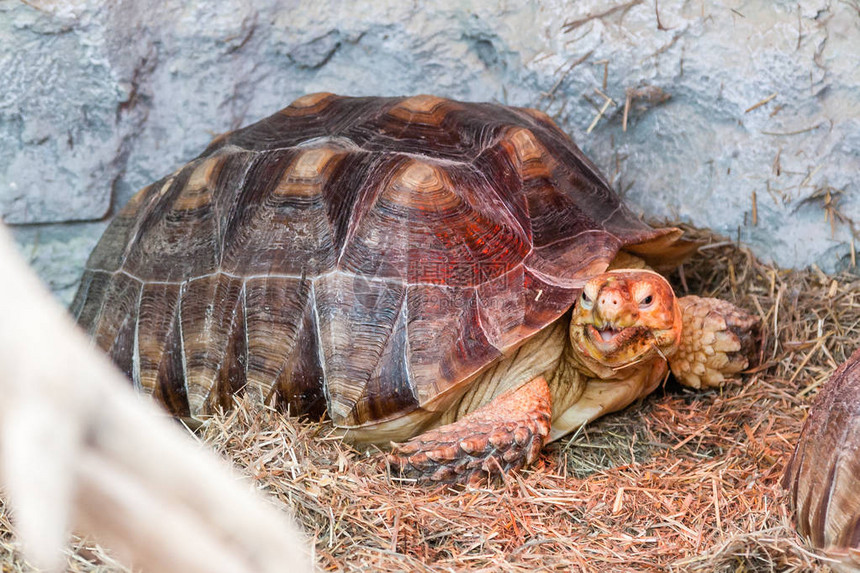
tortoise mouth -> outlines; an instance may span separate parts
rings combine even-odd
[[[595,333],[599,335],[603,342],[610,342],[620,335],[624,329],[616,329],[610,326],[603,329],[597,329],[592,326],[591,329]]]
[[[640,326],[624,327],[617,327],[610,324],[600,328],[590,325],[585,325],[585,333],[588,340],[604,358],[617,358],[627,354],[634,355],[642,349],[642,344],[648,336],[648,328]]]

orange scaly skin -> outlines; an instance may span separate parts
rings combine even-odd
[[[458,482],[476,485],[487,478],[501,475],[510,470],[518,469],[534,461],[549,435],[551,424],[551,398],[546,380],[542,377],[537,377],[527,384],[501,395],[489,403],[454,423],[424,433],[402,445],[393,444],[394,450],[387,458],[390,465],[406,476],[427,479],[438,482]]]
[[[588,281],[572,314],[570,326],[571,362],[578,373],[596,393],[587,392],[566,411],[582,412],[594,407],[594,396],[601,396],[597,416],[616,410],[653,390],[667,370],[667,361],[682,384],[694,387],[718,385],[747,366],[756,342],[757,319],[725,301],[696,297],[677,298],[665,278],[651,271],[626,269],[607,272]],[[552,395],[545,378],[539,375],[529,382],[507,392],[455,422],[427,432],[399,445],[387,457],[388,465],[407,476],[437,482],[456,482],[476,484],[532,462],[548,438],[559,412],[553,412]],[[633,387],[631,392],[602,395],[598,388],[607,388],[620,380]]]

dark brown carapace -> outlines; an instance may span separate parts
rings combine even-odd
[[[201,156],[176,172],[140,191],[113,221],[90,258],[72,310],[78,322],[143,391],[153,394],[176,415],[196,417],[231,404],[232,394],[241,391],[294,412],[318,416],[326,411],[337,425],[352,427],[392,418],[461,391],[468,379],[570,309],[587,278],[604,270],[621,248],[660,263],[688,250],[677,229],[654,230],[631,216],[590,161],[547,116],[537,111],[482,103],[462,103],[430,96],[403,98],[351,98],[322,93],[302,97],[284,110],[253,125],[218,137]]]

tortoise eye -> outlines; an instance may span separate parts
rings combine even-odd
[[[581,295],[581,305],[584,309],[589,310],[592,306],[592,299],[587,295],[585,291],[583,291]]]
[[[653,295],[648,295],[640,301],[639,306],[642,307],[646,307],[651,305],[653,301]]]

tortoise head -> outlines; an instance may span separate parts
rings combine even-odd
[[[587,282],[573,311],[570,332],[574,356],[581,364],[601,378],[607,378],[618,372],[661,356],[665,358],[674,353],[679,343],[682,325],[681,311],[673,291],[667,280],[655,272],[644,270],[617,270],[595,276]]]

